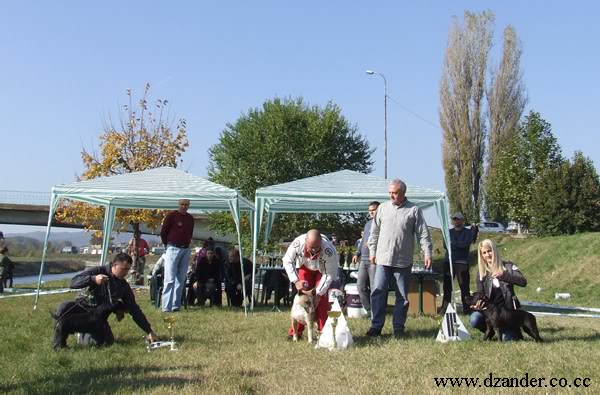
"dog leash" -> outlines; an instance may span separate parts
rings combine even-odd
[[[109,299],[110,304],[113,305],[112,295],[111,290],[110,283],[110,279],[108,279],[106,284],[108,293]]]

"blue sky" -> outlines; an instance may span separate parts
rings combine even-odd
[[[383,83],[380,77],[365,75],[366,68],[386,74],[389,95],[395,100],[388,102],[389,176],[402,178],[410,184],[445,190],[441,160],[441,130],[403,110],[407,108],[434,124],[438,124],[439,84],[448,31],[453,16],[462,17],[464,10],[480,11],[488,8],[496,13],[496,33],[492,59],[498,59],[503,27],[512,23],[523,43],[522,66],[529,99],[527,111],[533,108],[549,121],[565,155],[571,157],[575,150],[581,150],[598,165],[600,161],[597,116],[600,100],[600,54],[598,47],[600,6],[594,1],[474,1],[366,2],[308,1],[296,2],[272,1],[167,2],[145,1],[119,1],[3,2],[0,18],[0,133],[2,144],[3,190],[49,191],[53,184],[71,182],[82,169],[80,150],[97,146],[102,123],[109,115],[116,116],[129,88],[140,94],[146,82],[152,83],[152,97],[169,99],[173,116],[187,118],[190,146],[184,157],[183,169],[200,176],[206,175],[208,147],[218,142],[220,132],[243,113],[276,96],[303,96],[308,103],[323,105],[332,99],[376,148],[374,174],[383,176]]]

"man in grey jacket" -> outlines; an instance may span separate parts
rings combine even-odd
[[[393,278],[396,284],[396,300],[393,315],[393,332],[395,337],[403,337],[408,309],[408,291],[412,269],[415,238],[419,241],[421,248],[424,253],[424,265],[426,269],[430,269],[432,262],[432,246],[429,231],[421,209],[414,203],[408,201],[405,195],[407,188],[405,183],[397,178],[389,183],[388,191],[391,200],[380,205],[374,217],[368,244],[370,253],[369,261],[377,264],[374,285],[371,294],[372,320],[371,328],[367,331],[367,336],[380,336],[385,322],[385,314],[389,281]]]
[[[465,297],[470,295],[469,255],[470,247],[473,242],[474,233],[472,229],[464,227],[464,217],[462,213],[458,212],[452,216],[454,228],[450,229],[450,247],[443,243],[446,250],[446,256],[443,269],[443,303],[441,313],[443,315],[452,299],[452,278],[450,268],[450,258],[447,250],[450,248],[452,261],[452,271],[458,282],[461,293],[461,299],[463,306],[463,313],[470,314],[471,310],[469,305],[465,301]]]

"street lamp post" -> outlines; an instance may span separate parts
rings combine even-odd
[[[387,82],[385,76],[381,73],[370,70],[367,70],[366,73],[370,75],[374,75],[374,74],[378,75],[382,77],[384,81],[384,177],[387,179],[387,140]]]

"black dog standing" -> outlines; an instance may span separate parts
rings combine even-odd
[[[470,296],[466,297],[464,300],[472,306],[480,306],[476,309],[485,317],[485,322],[486,326],[485,335],[483,340],[491,340],[494,335],[498,332],[498,341],[502,340],[501,333],[508,331],[516,332],[522,329],[537,342],[543,342],[542,338],[540,337],[535,316],[527,311],[519,309],[514,310],[510,310],[503,307],[488,303],[487,297],[483,293],[477,292]]]
[[[125,279],[132,265],[132,258],[123,252],[115,256],[110,267],[100,266],[85,270],[72,278],[70,287],[76,289],[88,288],[90,298],[82,297],[74,301],[63,302],[57,309],[55,316],[57,320],[55,331],[66,330],[84,323],[78,322],[87,319],[96,330],[81,334],[80,343],[86,345],[111,345],[114,341],[114,335],[106,319],[98,319],[108,315],[117,309],[117,300],[123,304],[117,310],[125,310],[129,312],[136,323],[148,335],[149,341],[157,341],[158,339],[152,330],[149,322],[136,302],[135,297],[131,288]],[[64,347],[58,339],[66,338],[64,334],[56,333],[55,338],[58,343],[54,347]],[[102,314],[89,314],[102,307]],[[67,323],[72,317],[72,323]]]
[[[110,328],[107,321],[111,313],[117,313],[122,310],[124,306],[120,300],[116,303],[104,303],[84,313],[65,314],[62,318],[53,314],[52,316],[56,319],[55,332],[53,344],[55,349],[68,347],[66,343],[69,335],[77,333],[82,333],[89,334],[89,337],[93,338],[98,346],[104,345],[109,339]],[[118,316],[118,321],[122,319],[123,315]]]

